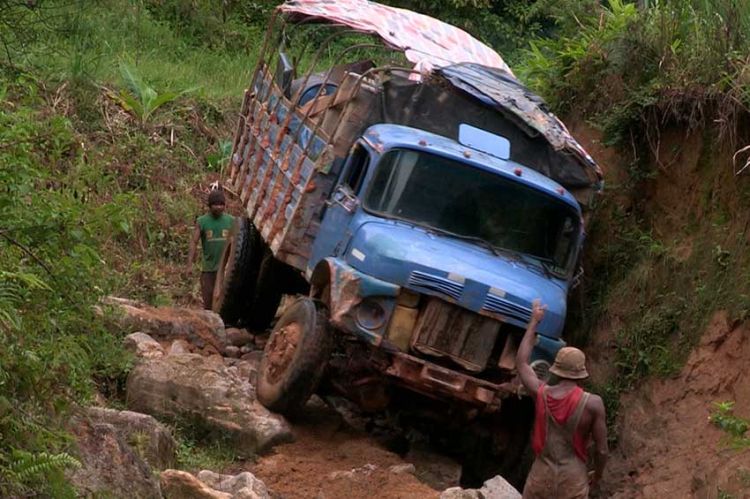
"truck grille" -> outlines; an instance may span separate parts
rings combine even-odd
[[[529,309],[514,303],[508,300],[492,294],[488,294],[483,307],[483,310],[488,312],[497,313],[509,318],[518,320],[523,323],[527,323],[531,317],[531,312]]]
[[[424,291],[441,294],[454,300],[458,300],[463,292],[463,284],[441,277],[418,271],[413,271],[410,275],[408,282],[408,286]]]
[[[477,372],[484,370],[494,347],[501,325],[499,321],[480,315],[433,297],[429,298],[421,311],[416,324],[413,347],[416,351],[429,355],[448,358],[467,370]]]

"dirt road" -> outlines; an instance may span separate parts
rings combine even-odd
[[[385,449],[370,436],[348,426],[336,412],[320,403],[308,407],[302,419],[294,424],[296,442],[277,447],[272,454],[261,458],[257,463],[246,467],[276,493],[288,499],[318,498],[333,499],[351,499],[361,497],[431,499],[439,497],[439,492],[422,483],[409,470],[398,470],[408,463],[397,455]]]

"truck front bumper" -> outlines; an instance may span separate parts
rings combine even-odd
[[[391,353],[391,361],[389,366],[385,369],[385,373],[394,379],[394,381],[410,389],[432,398],[456,399],[480,407],[485,410],[491,412],[499,410],[502,398],[519,394],[519,384],[516,379],[497,384],[442,367],[428,361],[403,353]]]

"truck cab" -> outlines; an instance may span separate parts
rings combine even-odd
[[[524,166],[434,134],[400,125],[378,124],[370,127],[351,150],[327,205],[306,272],[314,286],[313,295],[321,297],[329,307],[333,325],[369,345],[393,352],[394,358],[386,372],[398,382],[430,394],[441,393],[473,404],[498,405],[499,398],[518,387],[502,383],[512,380],[516,343],[529,320],[532,300],[541,299],[548,309],[534,356],[534,366],[543,377],[557,350],[565,343],[560,339],[565,320],[567,298],[584,235],[580,206],[570,193],[548,178]],[[321,289],[346,288],[349,280],[356,280],[357,286],[348,286],[350,295],[321,296]],[[507,157],[507,143],[502,137],[486,135],[485,145],[504,144],[499,151]]]

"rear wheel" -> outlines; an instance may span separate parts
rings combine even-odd
[[[282,271],[282,264],[275,259],[270,249],[266,248],[259,266],[256,282],[249,305],[245,310],[243,320],[251,329],[260,330],[266,329],[273,321],[281,299],[284,282]]]
[[[213,294],[212,310],[218,313],[226,324],[235,324],[242,318],[247,305],[248,298],[254,295],[262,254],[261,241],[253,224],[246,218],[242,217],[237,220],[232,235],[226,245],[220,262]]]
[[[324,306],[307,297],[301,297],[294,301],[285,311],[277,323],[265,348],[258,372],[257,391],[258,400],[266,407],[272,411],[286,415],[294,415],[307,401],[317,388],[330,356],[333,343],[331,333],[328,329],[328,313]]]

